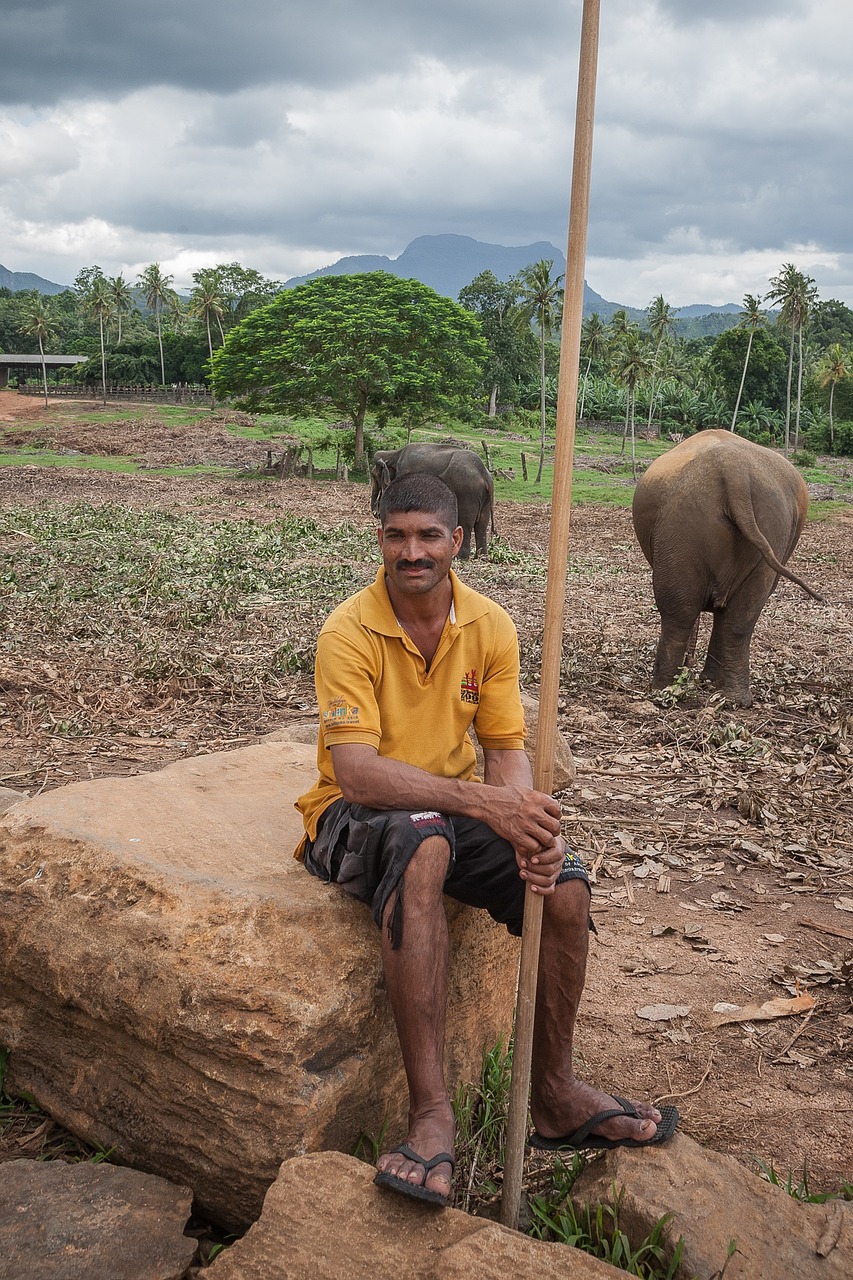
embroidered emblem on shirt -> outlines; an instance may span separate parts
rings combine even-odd
[[[468,703],[479,703],[479,687],[476,669],[471,669],[471,671],[465,673],[461,682],[460,695],[461,701]]]
[[[335,728],[353,725],[359,725],[359,707],[348,704],[345,699],[339,697],[328,700],[327,709],[322,712],[323,723],[325,728]]]

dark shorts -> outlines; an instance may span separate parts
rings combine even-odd
[[[436,811],[375,810],[339,799],[322,814],[316,841],[307,843],[303,862],[310,873],[327,882],[335,883],[371,907],[374,920],[380,928],[390,899],[397,896],[387,924],[394,948],[401,945],[403,916],[402,876],[422,841],[431,836],[444,837],[451,848],[444,893],[470,906],[485,909],[515,937],[522,934],[525,888],[512,846],[485,824],[469,818],[444,815]],[[577,878],[590,887],[581,857],[568,849],[557,884]]]

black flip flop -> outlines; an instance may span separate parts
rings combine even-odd
[[[674,1135],[679,1120],[679,1114],[676,1106],[664,1106],[660,1108],[661,1116],[655,1135],[646,1141],[628,1137],[620,1139],[611,1139],[592,1134],[592,1130],[608,1120],[621,1117],[644,1119],[630,1102],[613,1094],[615,1101],[620,1104],[618,1108],[599,1112],[572,1133],[563,1137],[547,1138],[534,1131],[529,1140],[529,1145],[538,1150],[554,1152],[589,1150],[609,1150],[621,1147],[638,1148],[662,1144]]]
[[[445,1208],[449,1203],[449,1197],[428,1188],[423,1184],[417,1184],[409,1182],[385,1171],[376,1173],[374,1180],[375,1185],[387,1188],[405,1196]],[[450,1163],[451,1173],[455,1168],[455,1160],[449,1153],[443,1152],[428,1160],[419,1155],[405,1143],[392,1150],[389,1154],[401,1154],[407,1159],[422,1166],[424,1170],[424,1184],[430,1171],[442,1163]]]

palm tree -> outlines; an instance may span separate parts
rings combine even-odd
[[[819,386],[823,387],[830,386],[829,407],[829,423],[830,449],[834,451],[834,434],[833,405],[834,393],[837,383],[850,375],[850,356],[843,351],[840,343],[836,342],[827,348],[818,371]]]
[[[771,279],[767,299],[782,304],[779,322],[790,327],[789,357],[786,398],[785,441],[784,451],[787,457],[790,447],[790,429],[793,363],[795,339],[799,338],[799,360],[796,409],[795,449],[798,445],[803,372],[803,331],[809,312],[818,297],[814,279],[796,269],[792,263],[784,264],[779,274]]]
[[[113,310],[117,318],[117,332],[116,345],[121,346],[122,328],[122,315],[128,313],[133,309],[134,301],[132,289],[121,274],[108,281],[109,291]]]
[[[137,285],[143,291],[148,307],[154,311],[156,321],[161,367],[161,385],[165,385],[165,369],[162,336],[161,314],[164,308],[171,304],[174,293],[172,287],[173,277],[163,274],[158,263],[149,265],[138,277]]]
[[[546,432],[546,391],[545,358],[546,342],[559,327],[562,313],[563,291],[562,287],[563,273],[552,279],[553,260],[542,260],[524,267],[514,279],[519,289],[521,322],[528,325],[534,320],[540,336],[540,454],[536,482],[540,484],[544,463]]]
[[[37,337],[41,359],[45,407],[48,408],[48,389],[44,346],[54,340],[57,334],[56,324],[47,300],[34,289],[25,302],[20,332]]]
[[[658,359],[662,343],[669,332],[674,329],[674,315],[672,307],[664,300],[663,295],[658,295],[647,309],[648,325],[652,339],[655,343],[655,348],[651,371],[651,384],[647,430],[651,432],[655,393],[655,382]]]
[[[630,426],[632,450],[632,473],[636,481],[635,430],[635,404],[637,383],[649,372],[650,366],[642,335],[636,330],[628,332],[616,355],[613,371],[614,375],[626,389],[626,414],[621,453],[624,453],[626,437]]]
[[[582,384],[581,398],[578,416],[578,421],[583,418],[588,379],[592,362],[604,359],[607,353],[608,345],[606,328],[597,312],[583,320],[581,335],[581,353],[587,357],[587,362]]]
[[[730,431],[735,432],[737,419],[745,383],[752,345],[756,330],[764,325],[765,319],[764,313],[760,310],[761,300],[748,293],[744,296],[743,305],[737,327],[748,329],[749,333],[748,342],[740,384],[732,419]]]
[[[190,315],[205,322],[207,332],[209,355],[212,361],[213,351],[211,329],[211,317],[215,318],[219,326],[221,338],[224,342],[224,334],[221,321],[225,311],[225,303],[222,296],[217,272],[213,269],[203,269],[192,274],[195,287],[191,295],[188,311]]]
[[[89,280],[81,299],[84,309],[97,318],[99,323],[102,377],[103,404],[107,404],[106,364],[105,349],[105,328],[112,314],[112,302],[110,286],[103,274],[97,274]]]

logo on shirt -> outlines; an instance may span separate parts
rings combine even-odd
[[[471,669],[471,671],[465,673],[461,681],[460,694],[461,702],[478,704],[479,700],[479,687],[476,669]]]
[[[359,725],[359,708],[350,704],[344,699],[340,697],[328,700],[327,709],[322,712],[323,723],[325,728],[336,728],[355,725]]]

